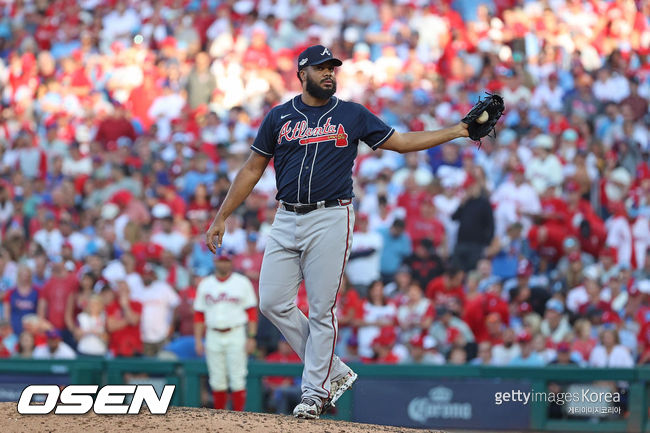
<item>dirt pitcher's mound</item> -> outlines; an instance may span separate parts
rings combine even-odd
[[[288,416],[255,413],[222,411],[200,408],[172,407],[166,415],[152,415],[145,409],[141,415],[119,415],[99,416],[91,413],[79,416],[63,415],[19,415],[16,409],[16,403],[0,403],[0,430],[4,433],[24,432],[89,433],[107,433],[131,431],[136,433],[155,432],[202,433],[200,432],[249,433],[372,433],[378,432],[421,433],[425,431],[388,426],[382,426],[327,420],[301,420]]]

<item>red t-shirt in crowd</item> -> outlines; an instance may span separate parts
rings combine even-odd
[[[55,328],[62,330],[66,328],[64,319],[66,303],[69,296],[77,291],[78,287],[78,282],[74,274],[70,274],[64,277],[52,277],[46,282],[41,290],[39,298],[43,299],[47,302],[46,318]]]
[[[114,141],[121,137],[127,137],[134,141],[135,141],[136,137],[135,131],[131,123],[127,119],[121,118],[110,117],[103,120],[100,124],[95,138],[104,145],[109,142]]]
[[[348,289],[345,294],[338,293],[336,302],[337,306],[336,313],[337,311],[337,318],[347,317],[352,311],[353,313],[352,317],[357,317],[362,310],[362,301],[357,291],[353,289]]]
[[[440,245],[445,234],[445,226],[436,218],[424,218],[420,216],[415,216],[408,219],[406,223],[406,230],[412,241],[413,249],[421,242],[421,240],[426,238],[432,240],[434,247]]]
[[[467,303],[464,310],[463,319],[469,326],[478,342],[489,340],[489,336],[487,330],[485,322],[488,314],[495,312],[500,315],[502,323],[509,324],[509,313],[508,304],[498,296],[488,293],[477,296]]]
[[[531,248],[538,252],[539,254],[549,258],[552,262],[557,263],[563,253],[564,248],[563,243],[566,238],[569,234],[568,226],[565,226],[566,222],[560,224],[553,222],[548,222],[541,226],[533,226],[530,230],[528,236]],[[546,229],[546,236],[544,239],[540,240],[537,232],[541,229]]]
[[[128,325],[121,329],[109,333],[109,350],[116,356],[130,357],[142,353],[143,349],[139,322],[135,325]],[[118,300],[115,300],[112,304],[108,305],[105,310],[107,318],[118,319],[124,319],[124,314]],[[131,310],[140,315],[142,314],[142,303],[130,300],[129,305]]]
[[[436,304],[445,303],[450,298],[458,298],[463,306],[465,302],[465,294],[462,285],[454,287],[447,287],[445,283],[445,276],[443,275],[432,280],[426,287],[426,296]]]
[[[414,217],[419,216],[420,212],[421,204],[424,200],[431,200],[431,197],[424,191],[409,191],[407,190],[398,196],[397,202],[397,206],[404,208],[406,212],[407,220]]]

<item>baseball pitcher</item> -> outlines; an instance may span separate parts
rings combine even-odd
[[[358,376],[333,353],[338,332],[334,309],[336,296],[349,254],[354,223],[352,169],[360,140],[374,150],[380,147],[402,153],[424,150],[459,137],[468,137],[468,125],[464,122],[436,131],[398,133],[360,104],[341,100],[334,96],[337,87],[335,69],[342,64],[325,46],[314,45],[301,52],[297,62],[297,76],[302,85],[302,93],[283,104],[275,107],[267,114],[251,147],[253,151],[235,179],[224,201],[206,234],[207,245],[214,253],[221,244],[225,229],[225,221],[250,193],[264,172],[270,160],[274,158],[279,206],[265,250],[260,277],[260,309],[278,328],[305,364],[302,379],[302,400],[293,411],[295,417],[317,419],[325,408],[332,407]],[[295,305],[296,294],[300,283],[304,278],[309,304],[309,318],[302,314]]]

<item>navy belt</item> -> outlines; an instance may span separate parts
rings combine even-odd
[[[283,202],[282,201],[282,205],[285,210],[299,214],[305,214],[317,209],[322,208],[326,208],[338,206],[345,206],[351,204],[351,199],[332,199],[310,204],[291,204]]]

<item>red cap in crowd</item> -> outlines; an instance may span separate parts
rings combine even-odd
[[[372,345],[380,345],[389,346],[395,344],[396,340],[396,333],[393,327],[385,327],[381,329],[379,336],[378,335],[373,341]]]
[[[532,341],[532,335],[527,331],[525,331],[523,332],[517,336],[517,341],[520,343],[528,343]]]
[[[606,311],[602,314],[601,318],[603,323],[610,323],[617,324],[621,323],[621,320],[618,314],[612,311]]]
[[[568,256],[569,263],[570,262],[577,262],[581,260],[581,253],[577,251],[572,251]]]
[[[617,252],[616,248],[612,247],[606,247],[601,251],[600,258],[601,259],[607,257],[612,259],[615,263],[616,262],[617,256]]]

